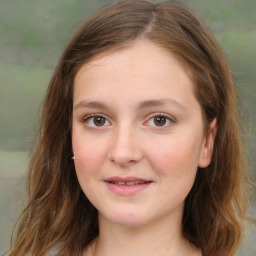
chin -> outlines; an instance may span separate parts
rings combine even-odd
[[[138,212],[119,212],[119,214],[116,213],[112,215],[102,215],[103,219],[104,219],[108,222],[113,223],[113,224],[127,227],[138,227],[143,225],[147,223],[147,219],[143,216],[138,215]]]

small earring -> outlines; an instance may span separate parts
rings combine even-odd
[[[70,159],[75,160],[75,156],[74,156]]]

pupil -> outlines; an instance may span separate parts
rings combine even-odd
[[[106,120],[105,119],[104,117],[95,117],[94,120],[94,124],[97,126],[103,126],[104,125]]]
[[[155,117],[154,120],[155,125],[160,126],[162,126],[166,124],[166,117],[158,116],[159,117]]]

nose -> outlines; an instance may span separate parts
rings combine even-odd
[[[136,133],[135,129],[133,129],[127,125],[123,125],[122,127],[118,127],[113,133],[111,144],[108,155],[109,160],[118,165],[124,167],[129,166],[138,162],[142,159],[142,154],[143,156],[141,149],[140,141]]]

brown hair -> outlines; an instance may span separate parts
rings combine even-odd
[[[204,256],[233,255],[237,249],[240,242],[244,223],[246,219],[244,198],[247,192],[248,169],[242,146],[238,124],[236,96],[229,66],[220,48],[203,23],[187,9],[176,3],[163,3],[153,4],[147,1],[130,1],[126,0],[107,7],[88,20],[73,38],[64,52],[57,66],[49,85],[42,113],[40,131],[38,141],[33,153],[29,169],[27,186],[28,192],[28,203],[21,215],[16,237],[9,256],[24,255],[28,253],[39,256],[44,255],[54,246],[59,245],[59,255],[80,255],[83,249],[94,239],[98,236],[98,226],[97,211],[88,200],[82,191],[77,180],[73,163],[71,159],[72,154],[71,125],[73,102],[73,81],[78,69],[96,55],[126,47],[137,39],[149,40],[166,49],[175,56],[184,65],[194,82],[196,96],[201,105],[204,115],[206,126],[216,117],[218,125],[218,130],[211,164],[206,168],[198,170],[194,185],[186,199],[183,217],[183,232],[185,237],[197,246],[201,248]]]

